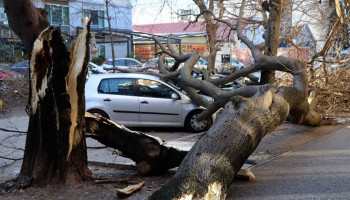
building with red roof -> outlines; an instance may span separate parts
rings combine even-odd
[[[173,48],[182,53],[198,52],[202,58],[206,58],[209,54],[209,47],[207,43],[207,37],[204,20],[196,23],[182,22],[168,23],[137,25],[133,25],[133,31],[162,36],[167,36],[171,34],[173,38],[176,38],[182,42],[173,45]],[[216,38],[217,42],[222,43],[222,50],[217,53],[216,64],[219,65],[228,62],[233,58],[249,66],[249,59],[251,56],[250,50],[243,44],[239,42],[236,35],[236,31],[231,31],[226,24],[221,23],[221,24],[217,31]],[[282,41],[280,44],[279,55],[285,55],[305,61],[310,57],[310,50],[315,47],[313,34],[307,24],[295,27],[290,27],[291,31],[293,31],[293,42],[299,46],[299,48],[292,48],[288,41]],[[151,42],[147,43],[134,43],[134,51],[136,56],[140,59],[147,59],[155,57],[155,53],[157,50],[157,45]],[[246,23],[242,28],[246,36],[256,44],[264,42],[263,35],[263,26],[255,27]],[[229,19],[230,23],[234,26],[238,23],[233,19]]]
[[[204,20],[194,23],[185,22],[165,23],[156,24],[136,25],[133,26],[133,31],[138,32],[146,33],[154,35],[158,35],[167,36],[171,34],[172,36],[181,40],[181,43],[179,44],[174,44],[173,47],[182,53],[190,53],[194,51],[198,52],[202,58],[206,58],[209,54],[209,47],[207,43],[207,37]],[[135,43],[135,55],[144,59],[148,59],[154,57],[156,48],[154,44],[140,43]],[[216,39],[219,42],[229,41],[235,37],[236,31],[229,31],[226,25],[222,23],[217,32]],[[230,20],[230,22],[236,24],[236,20]],[[182,47],[179,50],[179,45]]]

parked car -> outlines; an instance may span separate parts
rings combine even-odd
[[[196,68],[203,69],[207,69],[208,62],[202,58],[198,58],[200,59],[198,60],[194,67]]]
[[[243,78],[238,78],[240,79],[230,82],[226,83],[222,85],[219,85],[218,87],[223,90],[230,91],[228,90],[236,89],[243,86]],[[210,77],[212,79],[218,79],[223,78],[227,75],[219,74],[211,74]],[[193,74],[193,77],[198,79],[203,80],[203,74]],[[203,94],[200,90],[199,93]]]
[[[188,96],[171,84],[163,81],[158,77],[152,75],[132,73],[109,73],[107,74],[99,74],[90,76],[87,81],[85,88],[86,110],[96,115],[99,115],[117,122],[129,127],[185,127],[192,132],[201,132],[207,130],[212,124],[214,117],[198,122],[194,119],[205,109],[195,104]]]
[[[207,61],[202,58],[199,58],[199,59],[195,65],[194,67],[196,68],[203,69],[207,69],[207,63],[208,65]],[[169,67],[173,66],[175,64],[175,60],[176,59],[172,58],[167,57],[166,59],[165,57],[165,64],[168,64]],[[183,67],[184,63],[182,63],[181,62],[180,67]]]
[[[27,60],[25,61],[19,62],[11,66],[11,70],[13,71],[20,72],[28,71],[29,69],[29,61]]]
[[[115,62],[115,66],[121,68],[131,68],[136,67],[136,68],[144,66],[142,65],[144,64],[135,59],[131,58],[116,58],[114,61]],[[108,59],[102,64],[102,68],[107,67],[105,68],[109,68],[113,67],[113,62],[112,60],[114,59]]]
[[[21,62],[15,64],[11,66],[11,70],[14,71],[20,72],[24,71],[28,71],[29,69],[29,60]],[[103,68],[91,62],[88,63],[88,68],[89,74],[94,74],[105,73],[108,71],[103,70]]]
[[[99,74],[106,73],[109,71],[104,70],[102,66],[98,66],[97,64],[90,62],[88,64],[88,73],[89,75],[94,74]]]
[[[165,58],[165,64],[166,64],[170,67],[172,67],[175,63],[175,59],[173,58],[167,58],[169,57]]]
[[[231,66],[235,67],[236,70],[240,69],[244,67],[244,64],[240,62],[235,59],[231,58],[231,63],[230,61],[231,65]]]

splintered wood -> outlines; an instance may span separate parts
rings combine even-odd
[[[116,194],[119,196],[126,196],[130,195],[139,190],[144,186],[145,182],[142,182],[138,184],[130,185],[122,189],[118,189],[116,190]]]

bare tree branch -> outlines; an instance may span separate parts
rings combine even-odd
[[[11,130],[10,129],[0,128],[0,131],[8,132],[21,133],[28,133],[25,131]]]

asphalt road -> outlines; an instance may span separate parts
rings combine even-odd
[[[271,200],[304,200],[327,199],[350,199],[350,147],[349,143],[350,139],[350,127],[348,126],[331,134],[307,144],[303,146],[264,162],[250,168],[256,177],[256,181],[244,182],[235,182],[231,185],[227,199]]]

